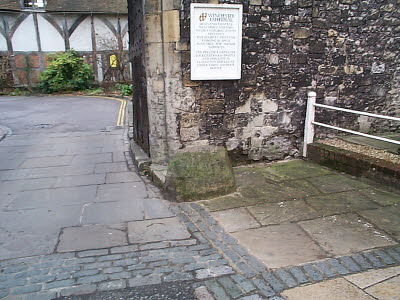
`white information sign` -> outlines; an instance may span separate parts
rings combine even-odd
[[[242,5],[218,4],[207,4],[191,3],[191,80],[218,80],[241,79],[241,59],[242,37]]]

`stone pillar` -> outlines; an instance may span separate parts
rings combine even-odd
[[[144,20],[144,34],[148,107],[150,132],[149,136],[150,148],[150,153],[153,163],[165,164],[170,158],[181,146],[179,142],[176,111],[179,107],[180,98],[179,96],[182,90],[181,71],[181,61],[180,52],[176,52],[175,50],[180,41],[180,1],[174,0],[146,0],[144,4],[145,13]]]

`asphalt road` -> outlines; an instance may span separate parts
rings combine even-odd
[[[14,134],[46,133],[101,130],[108,126],[113,126],[117,125],[117,120],[121,102],[110,99],[94,97],[79,97],[57,96],[31,97],[9,97],[0,97],[0,124],[11,128]]]

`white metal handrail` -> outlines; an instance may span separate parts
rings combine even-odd
[[[386,138],[363,133],[356,131],[351,130],[314,121],[315,117],[315,108],[318,107],[323,108],[350,113],[372,117],[395,121],[399,121],[400,123],[400,118],[381,115],[353,110],[342,108],[321,104],[316,103],[316,92],[309,92],[308,95],[307,110],[306,114],[305,127],[303,149],[303,156],[306,157],[307,155],[307,145],[313,142],[315,129],[314,128],[315,125],[336,130],[345,132],[378,140],[395,144],[400,145],[400,141],[390,139]]]
[[[325,108],[333,110],[341,111],[351,113],[368,116],[371,117],[379,118],[383,119],[396,121],[400,121],[400,118],[387,116],[370,113],[353,110],[342,108],[315,103],[314,106],[317,107]]]

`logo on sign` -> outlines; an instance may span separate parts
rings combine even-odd
[[[203,13],[199,16],[199,20],[201,21],[205,21],[205,20],[207,17],[207,13]]]

